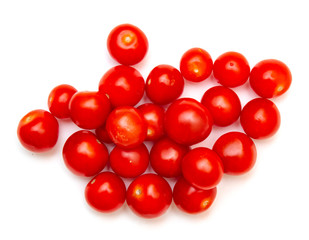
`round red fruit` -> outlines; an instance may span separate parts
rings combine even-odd
[[[96,135],[99,140],[104,143],[113,143],[113,142],[109,136],[107,130],[106,131],[106,126],[105,124],[101,126],[96,129],[95,132]]]

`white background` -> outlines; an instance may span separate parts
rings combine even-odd
[[[309,239],[308,226],[309,207],[308,186],[309,182],[308,97],[309,16],[305,1],[261,1],[170,1],[166,0],[146,1],[32,1],[0,1],[0,96],[1,112],[0,209],[0,239],[167,239],[283,239]],[[106,47],[106,39],[110,30],[117,25],[125,22],[137,25],[145,32],[149,41],[149,51],[143,62],[135,66],[146,79],[150,70],[157,65],[164,63],[178,67],[181,55],[191,47],[201,47],[208,51],[214,60],[225,51],[238,51],[246,56],[251,66],[264,59],[275,58],[284,62],[290,67],[293,77],[292,86],[286,94],[274,100],[281,113],[282,123],[278,133],[270,139],[256,142],[258,158],[255,168],[248,174],[237,177],[225,176],[219,186],[217,198],[212,207],[205,213],[193,216],[182,213],[172,204],[167,213],[158,219],[149,220],[136,217],[126,205],[113,214],[97,214],[86,204],[83,194],[84,188],[89,180],[74,176],[64,167],[61,151],[66,138],[79,128],[68,121],[60,121],[60,137],[55,149],[45,154],[33,154],[22,148],[17,139],[16,130],[20,118],[31,110],[39,108],[47,109],[47,96],[52,88],[61,83],[71,84],[80,90],[97,90],[99,80],[105,71],[117,63],[109,57]],[[199,100],[204,92],[217,83],[211,78],[199,84],[187,83],[183,96],[191,96]],[[230,130],[240,130],[238,122],[228,128],[220,129],[215,127],[210,137],[198,146],[211,147],[219,135]],[[234,89],[240,95],[243,104],[256,96],[247,85]]]

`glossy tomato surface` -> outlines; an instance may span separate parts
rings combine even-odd
[[[21,144],[28,150],[34,152],[42,152],[47,151],[54,147],[58,140],[59,126],[57,119],[50,113],[44,110],[39,109],[28,112],[21,120],[18,125],[17,131],[17,135]]]
[[[101,79],[99,85],[99,91],[103,93],[107,94],[108,97],[111,103],[114,107],[123,106],[134,106],[140,101],[144,94],[145,83],[143,78],[139,71],[132,67],[121,65],[113,67],[106,72]]]
[[[118,209],[124,204],[126,195],[126,188],[124,183],[122,179],[115,174],[111,172],[102,172],[93,178],[87,185],[85,189],[85,198],[87,202],[91,207],[97,211],[104,212],[103,213],[116,211]]]
[[[62,153],[65,164],[70,171],[76,175],[81,176],[90,177],[95,175],[102,171],[106,165],[109,157],[108,151],[104,144],[99,141],[96,136],[92,132],[85,130],[80,130],[80,131],[73,133],[66,141],[64,145]]]
[[[291,84],[292,80],[292,76],[290,71],[286,64],[278,60],[272,59],[269,59],[258,62],[253,68],[250,75],[250,84],[253,90],[260,96],[266,98],[271,98],[279,96],[286,92],[289,88]]]
[[[212,117],[210,113],[206,107],[199,102],[194,99],[190,98],[182,98],[173,102],[168,108],[165,115],[164,125],[166,133],[171,139],[180,144],[189,145],[195,144],[202,141],[207,138],[210,133],[212,129],[213,122]]]
[[[240,117],[240,121],[243,128],[247,135],[255,139],[261,139],[268,138],[274,135],[278,131],[281,122],[280,113],[278,109],[275,104],[271,101],[267,99],[261,98],[256,98],[247,103],[244,107],[241,113]]]
[[[137,27],[133,25],[129,24],[122,24],[115,27],[110,33],[107,40],[107,47],[109,52],[113,58],[121,64],[126,65],[132,65],[136,64],[142,60],[146,54],[148,49],[148,41],[146,35]]]
[[[212,71],[213,66],[213,62],[211,57],[209,53],[203,49],[199,48],[192,48],[185,52],[182,57],[180,63],[180,71],[184,78],[190,81],[197,82],[203,81],[209,77]]]
[[[145,174],[136,178],[128,187],[126,197],[127,203],[131,210],[137,215],[146,218],[153,218],[158,217],[165,213],[169,207],[172,201],[172,191],[170,186],[166,180],[158,175],[154,174]]]
[[[97,137],[101,142],[106,143],[113,143],[113,142],[108,134],[107,130],[106,129],[106,124],[105,124],[101,126],[96,129],[95,128],[95,133]]]
[[[253,141],[246,134],[239,132],[228,132],[217,139],[213,147],[213,149],[219,156],[223,164],[224,169],[224,173],[232,175],[238,175],[243,174],[249,171],[254,167],[256,160],[257,156],[257,152],[256,147]]]

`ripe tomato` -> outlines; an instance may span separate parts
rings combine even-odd
[[[274,135],[279,129],[281,120],[279,111],[275,104],[271,101],[267,99],[261,98],[256,98],[247,103],[244,107],[241,113],[240,117],[240,121],[243,128],[247,135],[255,139],[261,139],[268,138]]]
[[[47,151],[54,147],[58,139],[59,126],[58,122],[54,116],[50,113],[44,110],[38,109],[39,110],[34,110],[25,115],[20,121],[18,125],[17,132],[18,137],[21,144],[28,150],[34,152],[42,152]]]
[[[141,105],[136,109],[139,109],[143,115],[147,125],[147,136],[145,140],[151,141],[155,141],[162,137],[164,134],[164,127],[163,122],[164,124],[164,119],[165,111],[161,106],[150,103],[146,103]]]
[[[107,94],[111,103],[114,107],[123,106],[134,106],[140,101],[144,94],[145,83],[143,78],[141,74],[135,68],[127,66],[121,65],[113,67],[106,72],[101,79],[99,85],[99,91],[103,93]]]
[[[203,49],[199,48],[192,48],[185,52],[182,57],[180,63],[180,71],[184,78],[190,81],[197,82],[203,81],[209,77],[212,71],[213,66],[213,62],[211,57],[209,53]]]
[[[176,206],[181,210],[187,213],[191,214],[195,214],[203,212],[207,210],[213,203],[215,199],[217,192],[217,188],[215,187],[211,189],[207,190],[198,189],[190,184],[182,178],[180,178],[176,183],[173,190],[173,199]]]
[[[163,178],[158,175],[154,174],[145,174],[136,178],[128,187],[126,197],[127,203],[130,208],[133,212],[139,216],[147,218],[152,218],[157,217],[165,213],[169,207],[172,201],[172,191],[167,181]]]
[[[131,149],[124,149],[118,146],[115,146],[113,150],[111,151],[110,156],[110,165],[114,172],[118,175],[125,178],[134,178],[144,173],[147,168],[149,164],[149,153],[147,147],[143,144]]]
[[[156,104],[162,105],[167,104],[173,101],[179,97],[182,93],[184,88],[184,80],[180,72],[175,68],[169,65],[159,65],[153,69],[148,76],[146,82],[146,93],[150,100]]]
[[[85,189],[85,197],[88,204],[94,209],[98,211],[106,213],[107,212],[112,212],[118,209],[124,204],[126,195],[126,188],[124,183],[122,179],[115,174],[111,172],[102,172],[93,178],[87,185]]]
[[[178,144],[170,139],[165,137],[155,142],[150,152],[150,162],[152,167],[155,172],[164,177],[170,178],[171,177],[177,177],[181,175],[181,162],[184,156],[190,149],[188,146]]]
[[[90,177],[95,175],[102,171],[106,164],[108,160],[108,153],[107,149],[104,144],[100,142],[92,132],[85,130],[80,130],[71,135],[66,141],[62,151],[64,162],[67,167],[70,171],[76,175],[81,176]]]
[[[48,107],[50,112],[56,117],[60,119],[70,118],[69,105],[69,104],[71,97],[78,91],[73,87],[71,86],[66,84],[62,84],[53,88],[49,95],[48,100]]]
[[[210,112],[213,118],[214,124],[220,126],[227,126],[233,123],[239,118],[241,110],[241,104],[239,99],[236,93],[232,90],[223,86],[216,86],[207,90],[204,94],[202,98],[201,102]]]
[[[122,24],[115,27],[110,33],[107,40],[107,47],[109,52],[113,58],[121,64],[126,65],[132,65],[136,64],[142,60],[146,54],[148,49],[148,41],[146,36],[140,29],[133,25],[129,24]]]
[[[228,132],[217,139],[213,147],[213,149],[220,157],[223,164],[224,172],[231,175],[238,175],[243,174],[247,172],[252,169],[255,164],[256,160],[257,154],[256,148],[254,142],[246,134],[239,132]]]
[[[235,87],[239,86],[243,84],[248,80],[250,73],[250,67],[248,62],[246,58],[241,54],[237,52],[226,52],[218,57],[214,63],[213,70],[214,77],[218,80],[218,82],[224,86],[229,87]]]
[[[219,157],[213,150],[203,147],[199,147],[192,150],[187,153],[184,157],[182,163],[182,169],[183,177],[191,184],[196,187],[200,189],[207,190],[216,187],[221,180],[223,175],[223,166],[221,161]]]
[[[288,67],[283,62],[273,59],[269,59],[261,61],[254,66],[251,72],[250,77],[250,84],[253,90],[260,96],[266,98],[271,98],[279,96],[286,92],[289,88],[291,84],[292,80],[292,76],[290,71]]]
[[[173,102],[166,111],[164,124],[165,130],[167,134],[171,139],[180,144],[189,145],[195,144],[202,141],[207,138],[210,133],[212,129],[213,122],[212,117],[210,113],[206,107],[194,99],[190,98],[182,98]]]
[[[101,126],[95,130],[95,133],[97,137],[101,142],[106,143],[113,143],[113,142],[109,136],[107,130],[106,131],[106,126],[105,124]]]
[[[85,91],[81,92],[78,92],[73,95],[69,104],[69,108],[72,121],[81,128],[88,129],[95,129],[99,127],[105,123],[107,117],[111,110],[111,106],[109,101],[105,94],[98,92],[94,92]]]
[[[119,107],[114,109],[109,116],[106,123],[106,129],[109,135],[113,142],[121,147],[126,148],[133,148],[143,143],[147,135],[147,128],[146,123],[141,112],[137,109],[129,106]]]

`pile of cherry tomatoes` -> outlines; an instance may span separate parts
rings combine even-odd
[[[235,52],[227,52],[218,57],[214,62],[208,52],[200,48],[193,48],[184,53],[180,61],[179,70],[169,65],[159,65],[152,69],[145,82],[139,71],[130,66],[139,63],[147,53],[148,41],[144,33],[137,27],[129,24],[123,24],[114,28],[108,36],[107,45],[110,55],[121,64],[110,69],[104,74],[99,83],[98,91],[78,91],[70,85],[59,85],[52,90],[48,98],[49,111],[39,110],[31,111],[20,120],[17,131],[20,142],[27,149],[34,152],[47,151],[54,147],[58,138],[58,119],[70,118],[77,126],[83,129],[72,134],[66,141],[63,147],[63,160],[68,169],[74,174],[85,177],[93,177],[85,188],[85,198],[89,205],[100,212],[109,212],[117,210],[126,202],[132,211],[141,217],[152,218],[162,215],[169,207],[173,199],[177,207],[187,213],[199,213],[208,209],[215,199],[218,185],[224,174],[239,175],[248,172],[255,165],[257,153],[255,145],[251,138],[260,139],[268,138],[276,133],[280,125],[280,114],[275,104],[270,99],[281,95],[289,89],[292,79],[290,70],[284,63],[273,59],[261,61],[250,70],[248,62],[242,54]],[[186,81],[200,82],[205,80],[212,74],[220,84],[207,90],[201,99],[179,98],[183,91]],[[213,124],[222,127],[232,124],[239,119],[244,132],[229,132],[218,138],[212,149],[204,147],[193,148],[190,146],[205,140],[211,132]],[[251,88],[261,97],[249,101],[243,108],[237,95],[231,88],[242,85],[249,79]],[[145,94],[151,102],[135,107]],[[177,178],[173,191],[165,178]],[[133,178],[127,190],[122,178]],[[144,140],[153,142],[150,153],[145,145]],[[116,144],[111,152],[107,150],[105,143]],[[155,173],[144,173],[150,164]],[[102,171],[108,163],[113,171]]]

